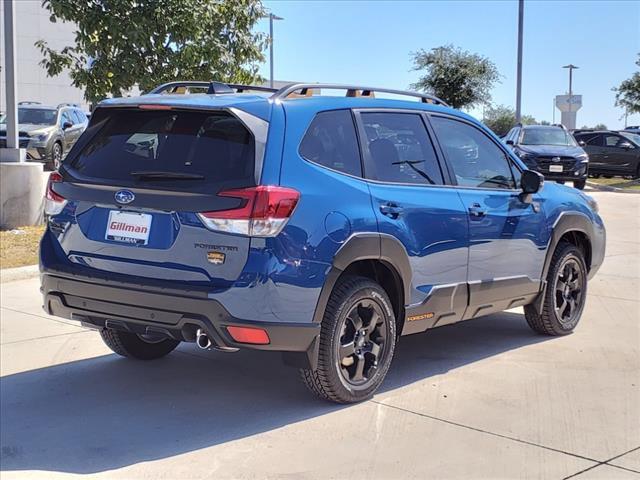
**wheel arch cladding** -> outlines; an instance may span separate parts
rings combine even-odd
[[[554,253],[560,244],[565,241],[574,245],[581,249],[584,253],[588,273],[594,274],[601,262],[604,255],[604,237],[600,241],[596,233],[592,220],[583,213],[575,212],[564,212],[557,220],[554,225],[543,267],[542,274],[541,290],[532,305],[540,313],[547,285],[547,278],[553,257]],[[594,253],[600,259],[598,264],[594,264]],[[601,241],[602,245],[594,244]]]
[[[368,277],[382,286],[391,299],[399,328],[403,322],[405,301],[409,296],[409,290],[411,283],[411,269],[406,251],[401,243],[392,236],[378,233],[359,233],[351,236],[337,252],[322,289],[316,308],[313,321],[319,324],[322,320],[328,299],[336,284],[343,275],[352,274]]]

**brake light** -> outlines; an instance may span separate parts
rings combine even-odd
[[[266,345],[270,343],[270,339],[267,332],[264,329],[248,327],[226,326],[227,330],[235,342],[241,343],[262,345]]]
[[[50,174],[47,184],[45,196],[45,202],[44,211],[46,215],[58,215],[64,208],[68,201],[62,196],[54,191],[52,187],[54,183],[63,183],[63,178],[56,170]]]
[[[168,105],[154,104],[142,104],[137,106],[139,107],[137,108],[144,110],[172,110],[173,108],[174,107]]]
[[[290,188],[275,186],[259,186],[250,188],[229,190],[220,192],[217,196],[222,196],[243,199],[242,206],[228,210],[197,213],[199,217],[210,230],[241,234],[252,236],[267,237],[275,236],[281,232],[294,210],[300,197],[299,192]]]

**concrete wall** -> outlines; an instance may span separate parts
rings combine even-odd
[[[43,164],[35,163],[0,163],[0,230],[11,229],[22,226],[36,225],[43,222],[44,195],[48,173],[43,173]]]
[[[88,106],[84,100],[82,90],[73,87],[69,75],[65,72],[56,77],[48,77],[44,68],[39,65],[43,57],[40,51],[33,45],[36,41],[43,39],[48,42],[49,46],[58,50],[69,45],[73,45],[75,25],[68,23],[52,23],[49,19],[49,12],[41,6],[41,0],[16,0],[15,5],[18,94],[18,101],[37,101],[49,105],[55,105],[65,102],[77,103],[88,110]],[[3,52],[0,57],[0,66],[3,70],[0,74],[0,110],[6,110],[6,88],[4,56]],[[4,51],[4,35],[0,35],[0,53]],[[3,25],[3,9],[0,7],[0,25]]]

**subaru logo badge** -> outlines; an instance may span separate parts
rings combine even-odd
[[[115,193],[115,199],[117,203],[124,204],[128,204],[132,202],[135,198],[135,197],[134,193],[128,190],[120,190]]]

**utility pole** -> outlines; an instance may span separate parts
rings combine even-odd
[[[19,151],[18,134],[17,101],[16,51],[15,36],[16,32],[15,27],[15,5],[14,0],[4,0],[3,3],[4,8],[3,12],[4,20],[4,45],[6,89],[6,126],[6,148],[1,154],[2,161],[21,161],[22,159]]]
[[[269,28],[270,50],[270,87],[273,88],[274,84],[274,45],[273,24],[273,20],[284,20],[284,18],[276,16],[272,13],[269,13]]]
[[[517,68],[516,102],[516,123],[521,123],[521,107],[522,73],[523,38],[523,26],[524,4],[524,0],[519,0],[518,13],[518,35]]]

